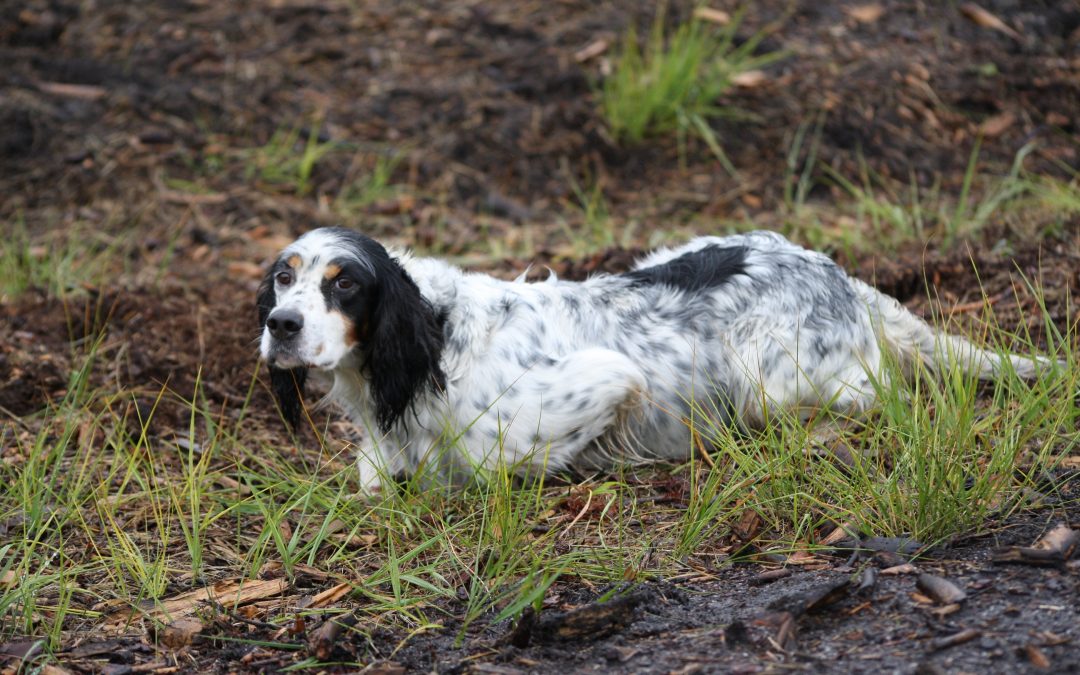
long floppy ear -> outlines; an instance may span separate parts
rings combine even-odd
[[[300,415],[303,409],[302,397],[307,374],[307,368],[283,369],[269,366],[271,387],[284,419],[291,429],[295,429],[300,421]],[[276,297],[274,289],[274,271],[272,267],[259,286],[256,299],[260,327],[265,327],[268,316],[276,304]]]
[[[377,303],[372,314],[369,342],[370,348],[367,364],[370,371],[372,395],[374,399],[378,426],[385,434],[406,411],[417,395],[426,387],[445,387],[445,377],[439,364],[443,346],[442,328],[433,308],[421,295],[415,283],[395,261],[389,260],[387,269],[378,275],[379,286]]]

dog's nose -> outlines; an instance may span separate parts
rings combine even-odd
[[[273,337],[278,340],[286,340],[295,337],[303,327],[304,320],[302,314],[296,310],[286,309],[273,311],[267,319],[266,325]]]

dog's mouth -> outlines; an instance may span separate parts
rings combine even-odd
[[[308,363],[299,355],[294,347],[275,342],[271,344],[269,349],[265,356],[266,362],[272,367],[282,369],[290,369],[304,367],[311,367],[313,364]]]
[[[280,369],[306,368],[320,370],[332,370],[338,365],[336,361],[327,358],[319,359],[303,358],[293,347],[277,344],[270,346],[269,352],[265,358],[269,366]]]

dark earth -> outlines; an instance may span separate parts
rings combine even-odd
[[[1026,167],[1068,181],[1080,167],[1080,8],[1075,2],[986,0],[980,5],[1005,28],[986,25],[956,3],[910,2],[856,3],[764,0],[752,4],[737,33],[739,41],[765,30],[759,52],[785,50],[760,84],[734,89],[723,102],[751,115],[713,124],[738,175],[733,177],[692,140],[682,157],[669,137],[627,147],[614,144],[599,113],[595,93],[607,56],[576,57],[599,40],[614,43],[630,25],[645,33],[656,8],[649,2],[417,2],[302,0],[145,2],[29,0],[0,7],[0,223],[38,238],[77,236],[125,256],[123,270],[61,294],[38,287],[0,302],[0,422],[16,431],[67,388],[73,346],[99,334],[125,351],[95,382],[123,385],[150,401],[162,385],[190,398],[199,366],[208,402],[225,410],[243,402],[256,365],[253,293],[263,266],[281,245],[312,226],[341,222],[511,276],[537,261],[570,278],[625,269],[653,230],[704,228],[718,219],[745,220],[786,232],[792,206],[785,198],[806,162],[814,179],[806,203],[827,210],[845,194],[827,175],[873,175],[957,195],[980,132],[979,167],[990,176],[1004,176],[1021,148],[1033,144]],[[1078,481],[1067,469],[1048,479],[1038,507],[986,523],[985,533],[943,544],[917,559],[915,574],[871,574],[906,561],[896,542],[877,542],[884,550],[816,556],[803,566],[760,559],[624,588],[598,589],[566,579],[553,587],[540,614],[515,626],[476,621],[461,636],[450,605],[445,631],[406,635],[376,631],[368,641],[343,631],[327,660],[371,662],[371,672],[767,672],[1074,672],[1080,669],[1080,567],[1066,555],[1048,565],[992,562],[1001,546],[1031,546],[1059,522],[1079,527]],[[1036,228],[1003,215],[948,246],[939,239],[902,246],[899,254],[829,249],[843,265],[924,315],[941,314],[976,329],[991,318],[1009,330],[1026,329],[1036,344],[1046,344],[1045,327],[1023,278],[1039,281],[1053,326],[1067,333],[1080,315],[1080,213]],[[76,672],[273,672],[306,655],[223,641],[241,628],[224,620],[179,656],[145,637],[73,639],[60,662]],[[599,184],[616,221],[638,223],[630,246],[587,255],[559,234],[575,221],[573,184]],[[259,171],[257,150],[288,129],[351,149],[325,155],[301,186]],[[340,197],[380,157],[394,157],[393,183],[409,186],[344,211]],[[968,595],[951,613],[915,585],[919,572],[947,578]],[[278,434],[271,400],[262,386],[255,388],[252,421]],[[0,673],[17,672],[26,642],[0,637]],[[516,255],[474,255],[477,241],[500,241]],[[186,424],[182,405],[154,417],[159,425]],[[794,144],[801,129],[820,129],[816,149]],[[688,3],[671,3],[668,21],[688,17]],[[768,580],[775,569],[791,569],[790,576]],[[534,224],[540,233],[526,241],[521,233]]]

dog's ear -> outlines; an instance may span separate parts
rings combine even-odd
[[[283,418],[292,430],[297,428],[303,408],[303,390],[307,375],[307,368],[282,369],[270,366],[271,388],[280,408]],[[265,327],[266,321],[277,302],[274,287],[274,268],[272,267],[259,286],[256,299],[260,327]]]
[[[430,304],[422,297],[415,283],[395,261],[387,260],[388,266],[378,274],[378,297],[370,318],[369,346],[367,364],[378,426],[385,434],[406,411],[417,395],[426,387],[445,387],[445,377],[440,367],[443,339],[441,323]]]

